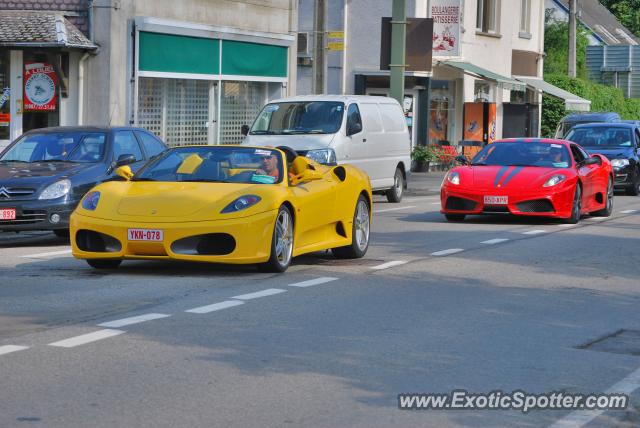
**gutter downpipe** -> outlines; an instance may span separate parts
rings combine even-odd
[[[84,81],[85,63],[90,54],[86,51],[79,61],[78,80],[78,117],[77,119],[78,125],[83,125],[84,95]],[[94,0],[88,0],[88,10],[87,14],[88,20],[88,28],[89,38],[92,43],[94,43],[94,21],[93,6]]]

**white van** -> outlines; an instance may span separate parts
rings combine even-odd
[[[347,163],[357,166],[369,175],[374,193],[385,193],[389,202],[399,202],[405,189],[410,167],[410,138],[403,111],[399,103],[393,98],[370,96],[324,96],[313,95],[285,98],[271,102],[264,107],[250,129],[243,144],[257,146],[287,146],[308,157],[325,164]]]

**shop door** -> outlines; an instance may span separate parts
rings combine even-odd
[[[538,106],[533,104],[517,104],[503,103],[503,138],[510,138],[533,137],[537,137],[538,121]]]

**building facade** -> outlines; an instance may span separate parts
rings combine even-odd
[[[241,125],[250,123],[267,100],[295,93],[295,35],[297,31],[297,0],[265,0],[258,3],[222,0],[182,0],[178,2],[167,0],[32,0],[20,2],[0,2],[0,14],[27,14],[32,18],[46,14],[61,18],[70,31],[82,36],[84,46],[62,46],[57,49],[68,53],[68,76],[54,72],[56,105],[51,118],[34,126],[73,125],[135,125],[150,129],[170,145],[193,144],[227,144],[241,141]],[[18,29],[10,40],[2,40],[0,59],[5,57],[12,89],[9,104],[15,106],[10,133],[4,140],[5,144],[30,128],[22,97],[26,83],[27,67],[32,61],[30,50],[42,53],[44,48],[38,34],[32,35]],[[52,65],[47,55],[41,55],[42,64]],[[68,10],[70,2],[74,4],[75,10]]]
[[[544,85],[543,79],[545,0],[407,0],[407,17],[432,18],[434,22],[433,38],[424,42],[433,44],[432,70],[405,73],[405,112],[411,131],[413,144],[439,143],[455,144],[462,140],[481,140],[486,143],[496,138],[518,136],[538,136],[540,131],[540,105],[543,91],[553,91],[556,96],[570,96]],[[324,91],[330,93],[388,95],[389,72],[380,67],[381,17],[390,17],[392,2],[385,0],[328,0],[324,31],[326,35],[343,35],[343,51],[327,50]],[[307,40],[306,48],[298,51],[298,93],[314,93],[315,74],[313,40]],[[300,0],[299,31],[303,33],[302,39],[312,38],[318,30],[314,20],[314,0]],[[575,99],[580,109],[588,109],[588,103]]]

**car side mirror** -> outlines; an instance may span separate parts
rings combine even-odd
[[[347,136],[355,135],[356,134],[361,132],[362,130],[362,124],[358,122],[352,122],[347,124]]]
[[[116,175],[121,177],[128,181],[131,180],[131,179],[134,175],[129,165],[124,165],[116,169],[115,173]]]
[[[455,159],[456,162],[462,165],[468,165],[469,163],[468,159],[463,155],[457,155]]]
[[[249,132],[250,129],[248,125],[245,124],[241,126],[241,135],[243,136],[247,136]]]
[[[296,185],[302,182],[306,182],[311,181],[318,180],[322,179],[323,175],[322,173],[315,169],[313,165],[310,160],[302,156],[298,156],[293,160],[291,167],[291,171],[293,174],[291,181],[292,185]]]
[[[122,166],[131,164],[136,162],[136,157],[132,154],[121,154],[116,161],[112,162],[107,171],[107,174],[111,174],[115,169]]]
[[[586,159],[581,163],[585,166],[590,165],[601,165],[602,161],[598,156],[593,156],[591,157]]]

